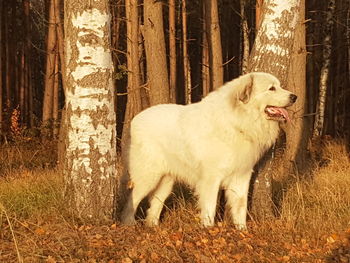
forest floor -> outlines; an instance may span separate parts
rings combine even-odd
[[[285,193],[279,216],[273,220],[262,222],[248,221],[249,232],[236,231],[232,225],[227,224],[228,220],[219,221],[214,227],[206,228],[200,227],[194,200],[176,196],[172,205],[165,209],[162,222],[159,227],[145,227],[141,220],[137,226],[124,226],[115,221],[102,225],[83,224],[68,213],[61,194],[63,187],[62,173],[56,169],[55,144],[51,142],[40,143],[29,141],[25,143],[8,144],[0,147],[0,262],[120,262],[124,263],[139,262],[306,262],[350,262],[350,175],[349,154],[342,143],[330,141],[322,144],[322,148],[316,150],[317,158],[311,158],[314,164],[311,177],[295,180]]]

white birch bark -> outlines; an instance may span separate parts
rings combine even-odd
[[[114,109],[114,87],[112,79],[113,65],[109,46],[110,40],[110,16],[107,1],[82,2],[78,4],[73,0],[66,0],[65,5],[65,29],[66,97],[67,139],[66,159],[64,173],[67,199],[80,218],[91,218],[101,220],[111,218],[113,210],[116,181],[116,119]]]
[[[323,132],[324,127],[325,109],[326,105],[327,87],[329,75],[329,71],[331,62],[332,44],[332,33],[334,21],[333,22],[334,17],[335,7],[335,0],[329,0],[326,20],[325,31],[325,37],[323,41],[323,64],[321,69],[319,87],[319,95],[314,126],[313,137],[321,136]]]
[[[300,4],[300,0],[292,0],[288,1],[282,0],[265,0],[263,6],[263,12],[260,26],[257,34],[252,52],[250,56],[249,67],[249,71],[263,71],[271,73],[278,77],[282,84],[286,84],[291,50],[293,44],[294,32],[299,17],[298,8]]]

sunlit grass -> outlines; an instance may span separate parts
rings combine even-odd
[[[343,145],[338,143],[327,143],[323,151],[323,158],[327,161],[326,165],[317,168],[312,172],[312,176],[307,179],[297,181],[286,193],[282,207],[282,218],[293,224],[297,231],[311,235],[319,235],[333,231],[341,231],[350,228],[350,193],[349,189],[350,181],[350,164],[349,155]]]
[[[21,170],[10,176],[0,178],[0,202],[8,214],[15,216],[18,218],[29,218],[35,216],[39,216],[48,215],[52,213],[56,213],[62,203],[62,197],[61,193],[62,187],[62,176],[53,170],[45,170],[41,169],[32,171],[28,170]]]

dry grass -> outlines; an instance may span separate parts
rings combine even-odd
[[[349,156],[343,144],[327,142],[322,150],[323,154],[322,162],[327,164],[320,167],[316,167],[309,178],[305,180],[296,182],[287,192],[283,203],[282,212],[282,218],[293,224],[297,231],[307,233],[311,236],[317,236],[334,231],[339,231],[345,228],[350,228],[350,193],[349,189],[350,181],[350,163]]]
[[[167,204],[160,227],[150,228],[144,227],[141,220],[138,226],[127,227],[116,224],[105,226],[97,226],[77,224],[65,211],[65,207],[61,193],[63,185],[61,174],[53,168],[55,161],[54,151],[45,144],[40,144],[33,151],[33,146],[8,146],[0,150],[0,262],[158,262],[350,262],[350,243],[348,238],[350,226],[350,177],[349,154],[341,143],[329,142],[322,146],[322,165],[316,165],[312,175],[291,185],[284,197],[281,210],[281,216],[272,221],[260,223],[248,222],[250,234],[235,231],[231,225],[221,222],[215,227],[207,229],[200,228],[195,202],[192,197],[184,197],[181,193],[174,196],[173,201]]]

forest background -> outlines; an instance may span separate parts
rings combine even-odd
[[[283,202],[276,209],[272,209],[273,217],[251,221],[251,233],[240,233],[222,223],[213,229],[203,230],[191,221],[195,217],[195,208],[180,203],[175,211],[171,208],[165,216],[163,228],[160,232],[152,229],[143,230],[140,226],[126,228],[113,223],[107,226],[96,226],[80,220],[64,209],[65,205],[60,194],[64,184],[58,163],[63,163],[65,156],[57,154],[65,100],[64,91],[64,52],[63,3],[57,0],[13,0],[0,2],[0,110],[1,154],[0,173],[1,245],[0,256],[6,261],[14,260],[31,262],[42,259],[50,262],[82,260],[138,262],[167,260],[171,262],[224,262],[228,260],[250,262],[300,261],[315,262],[349,262],[349,211],[350,196],[346,190],[349,172],[350,112],[348,108],[350,97],[350,1],[306,1],[305,6],[299,6],[305,14],[304,24],[306,47],[296,51],[305,56],[305,79],[299,74],[305,84],[303,114],[294,108],[293,118],[303,120],[306,131],[302,147],[305,151],[301,161],[295,160],[296,169],[288,170],[292,179],[279,181],[276,174],[274,180],[282,185]],[[144,4],[157,4],[157,17],[148,18],[153,28],[160,25],[165,38],[153,37],[153,43],[147,40],[147,29],[144,25],[144,5],[131,7],[138,1],[110,1],[111,21],[111,52],[115,70],[113,74],[117,119],[118,152],[123,143],[123,133],[134,115],[148,106],[163,102],[194,103],[224,82],[252,69],[247,63],[261,22],[262,1],[144,1]],[[156,53],[166,66],[153,69],[147,62],[147,54]],[[274,165],[277,174],[287,171],[276,169],[284,162],[278,159]],[[281,139],[280,148],[284,147],[285,140]],[[324,114],[319,113],[324,104]],[[135,79],[135,70],[140,73]],[[217,12],[208,14],[208,10]],[[286,180],[289,185],[285,190]]]

